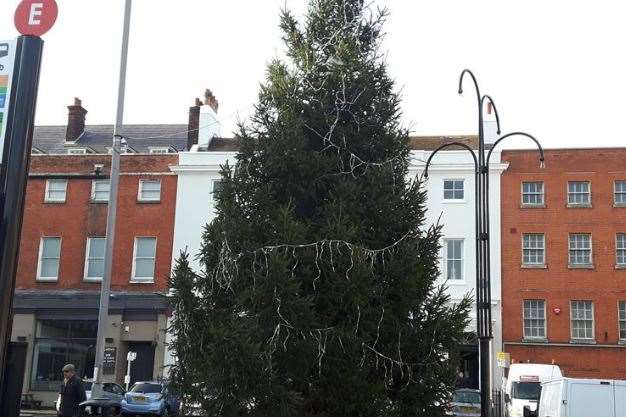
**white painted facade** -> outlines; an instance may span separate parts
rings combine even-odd
[[[474,171],[473,160],[467,151],[450,150],[438,153],[433,159],[426,184],[428,193],[427,216],[429,224],[434,224],[440,219],[444,239],[459,239],[463,240],[462,265],[462,280],[447,282],[452,300],[459,300],[467,293],[475,294],[475,234],[474,211]],[[182,250],[190,253],[190,266],[200,272],[200,265],[194,256],[200,251],[202,228],[214,218],[213,184],[220,179],[221,166],[228,162],[234,166],[236,153],[232,152],[179,152],[179,164],[170,168],[178,177],[178,185],[173,246],[173,257],[177,258]],[[491,158],[490,187],[490,203],[491,269],[494,329],[494,341],[492,346],[493,370],[493,386],[499,386],[501,376],[496,366],[495,353],[501,350],[502,340],[500,284],[501,284],[500,233],[500,175],[507,166],[500,163],[500,152],[494,151]],[[463,180],[464,190],[464,199],[457,201],[444,201],[444,180]],[[412,178],[422,173],[430,151],[412,151],[409,174]],[[473,310],[471,327],[468,331],[476,332],[475,310]],[[171,364],[174,359],[166,352],[165,365]],[[442,270],[445,274],[445,257],[442,249]],[[445,282],[442,276],[440,282]]]

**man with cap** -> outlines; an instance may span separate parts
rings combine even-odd
[[[79,404],[86,400],[86,393],[82,381],[75,373],[75,366],[72,364],[66,364],[62,369],[64,378],[60,393],[60,398],[59,417],[78,417],[80,414]]]

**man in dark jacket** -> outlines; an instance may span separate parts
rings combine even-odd
[[[60,392],[60,398],[59,417],[78,417],[80,414],[79,404],[86,400],[86,393],[82,382],[80,378],[76,376],[74,364],[68,364],[63,367],[64,380]]]

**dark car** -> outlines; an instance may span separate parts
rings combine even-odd
[[[180,406],[178,397],[173,394],[166,383],[153,381],[145,381],[143,382],[136,382],[124,396],[122,403],[122,414],[125,416],[151,416],[168,417],[178,415],[178,411]]]

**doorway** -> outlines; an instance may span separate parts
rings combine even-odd
[[[152,381],[154,376],[153,372],[154,368],[155,347],[152,342],[128,342],[128,351],[136,352],[136,358],[131,365],[130,380],[131,385],[138,381]]]

